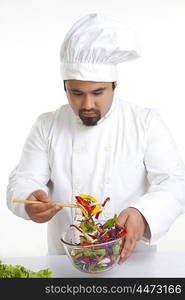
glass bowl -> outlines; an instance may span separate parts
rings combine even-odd
[[[61,240],[65,250],[70,260],[75,267],[79,270],[83,272],[95,274],[104,272],[109,270],[118,265],[118,262],[122,247],[123,237],[107,242],[101,243],[102,244],[97,244],[82,246],[72,243],[72,234],[71,236],[72,231],[62,232]]]

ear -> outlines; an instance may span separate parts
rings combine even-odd
[[[115,80],[113,83],[112,81],[112,85],[113,91],[114,91],[117,85],[117,82]]]
[[[64,91],[66,92],[66,80],[63,80]]]

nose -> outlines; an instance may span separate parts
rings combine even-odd
[[[90,109],[95,108],[93,98],[91,95],[84,95],[84,98],[82,104],[82,108],[84,109],[88,109],[86,110]]]

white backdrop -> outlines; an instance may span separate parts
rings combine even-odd
[[[152,107],[157,109],[170,129],[184,161],[185,161],[185,137],[184,133],[185,123],[184,113],[185,109],[185,97],[184,80],[185,60],[184,56],[185,50],[184,30],[185,26],[185,0],[96,0],[90,1],[76,0],[0,0],[0,99],[1,107],[0,128],[1,132],[0,163],[0,180],[1,184],[0,195],[0,257],[47,255],[46,224],[37,224],[30,221],[26,221],[13,215],[6,206],[6,188],[10,172],[18,163],[24,141],[33,123],[38,115],[44,112],[56,109],[67,102],[63,88],[63,83],[60,77],[59,62],[59,49],[65,34],[74,22],[87,13],[98,12],[109,13],[122,19],[126,26],[130,26],[136,31],[141,46],[142,56],[139,60],[119,65],[118,94],[126,100],[142,106]],[[175,222],[165,237],[158,242],[158,251],[185,251],[185,215],[181,215]]]

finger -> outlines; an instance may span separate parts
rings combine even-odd
[[[55,205],[55,206],[51,208],[46,211],[36,214],[35,217],[38,221],[42,222],[49,221],[56,213],[62,209],[62,207],[59,207]]]
[[[119,215],[116,221],[115,225],[118,227],[124,227],[126,222],[128,218],[128,213],[124,211],[122,211]]]
[[[133,250],[136,244],[136,239],[131,238],[127,237],[125,240],[122,251],[121,252],[119,263],[120,264],[121,264],[129,257]]]
[[[49,202],[50,201],[48,196],[46,192],[42,190],[37,190],[33,192],[32,195],[38,200],[44,202]]]
[[[54,203],[50,201],[51,202],[46,203],[36,204],[26,204],[26,206],[29,210],[31,213],[35,214],[42,213],[50,209],[55,207],[56,206],[55,203]]]
[[[52,207],[54,205],[50,204],[53,203],[49,200],[48,196],[45,191],[41,190],[36,190],[26,199],[29,200],[36,200],[44,202],[45,203],[31,204],[25,204],[25,207],[27,211],[29,208],[29,212],[33,213],[40,212],[44,211]],[[48,205],[44,206],[46,202]]]

